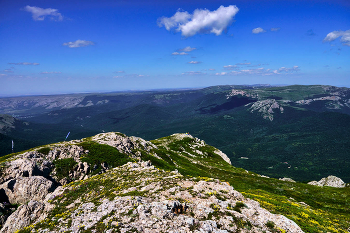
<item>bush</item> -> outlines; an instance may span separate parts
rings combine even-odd
[[[84,162],[87,162],[90,166],[91,168],[95,167],[96,169],[92,171],[92,175],[99,173],[101,170],[101,163],[107,163],[109,167],[115,167],[120,166],[125,164],[131,160],[127,154],[124,154],[120,152],[115,148],[111,146],[105,145],[90,141],[86,142],[84,142],[79,144],[80,147],[81,145],[84,149],[89,151],[89,153],[80,159]]]
[[[275,223],[271,221],[270,221],[269,220],[266,224],[267,227],[272,229],[273,227],[274,229]]]
[[[56,175],[59,180],[64,178],[68,176],[70,171],[74,169],[72,168],[78,163],[72,158],[64,158],[66,159],[62,159],[54,160],[53,162],[55,166],[56,171]]]
[[[38,152],[44,154],[44,155],[48,155],[48,154],[51,150],[51,148],[47,147],[46,147],[39,149]]]

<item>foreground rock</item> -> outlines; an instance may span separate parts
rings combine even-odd
[[[48,193],[53,191],[55,188],[53,182],[41,176],[34,176],[30,177],[18,177],[17,179],[13,179],[1,185],[0,184],[0,189],[3,189],[7,198],[10,203],[19,204],[24,204],[32,200],[39,201],[43,201]]]
[[[118,153],[108,155],[108,159],[127,159],[115,167],[101,160],[104,155],[99,156],[97,162],[93,164],[94,158],[86,161],[90,153],[82,140],[54,144],[17,155],[1,164],[0,202],[6,202],[8,206],[0,204],[0,222],[2,226],[1,233],[21,230],[36,232],[80,232],[84,230],[95,232],[235,232],[271,232],[281,229],[287,232],[303,232],[296,223],[281,215],[275,215],[260,207],[259,203],[243,196],[227,183],[211,178],[183,177],[175,168],[180,168],[169,154],[175,154],[180,160],[210,168],[213,164],[205,161],[213,157],[222,167],[232,163],[226,154],[208,145],[203,141],[188,134],[176,134],[151,142],[135,137],[128,137],[119,133],[97,134],[88,144],[97,146],[101,150],[98,144],[105,144],[115,148],[103,146],[108,154],[117,149]],[[173,163],[172,172],[162,170],[151,165],[151,161],[143,161],[145,157],[162,164],[166,160]],[[22,204],[16,209],[16,204]],[[139,162],[127,162],[131,160]],[[96,169],[100,165],[100,170]]]
[[[43,204],[54,206],[51,210],[53,214],[49,215],[44,219],[38,220],[27,229],[34,229],[39,232],[79,232],[83,229],[93,232],[228,232],[271,232],[272,228],[267,226],[267,222],[273,222],[276,228],[283,229],[287,232],[303,232],[300,228],[292,221],[281,215],[275,215],[260,207],[258,202],[246,198],[227,183],[208,178],[185,178],[176,171],[168,172],[157,169],[148,162],[130,163],[111,170],[101,175],[92,177],[86,180],[72,183],[60,190],[61,195],[55,197],[51,195],[48,202]],[[16,216],[22,216],[23,222],[29,219],[29,214],[23,214],[29,208],[33,208],[34,203],[14,212]],[[2,232],[7,232],[18,229],[19,224],[11,226],[7,222]],[[38,214],[43,208],[37,206],[33,211]],[[49,224],[55,222],[54,228]],[[12,222],[12,215],[8,221]],[[89,190],[83,191],[88,186]]]
[[[21,229],[29,225],[40,217],[43,212],[45,205],[42,203],[35,201],[30,201],[29,203],[21,206],[9,217],[0,232],[3,233],[15,232],[16,230]]]
[[[335,176],[329,175],[331,176],[325,177],[327,178],[322,178],[321,180],[317,182],[318,181],[312,181],[307,184],[313,185],[320,186],[327,186],[340,188],[344,188],[346,185],[346,183],[341,179]]]

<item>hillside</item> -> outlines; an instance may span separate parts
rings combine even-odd
[[[17,120],[31,123],[25,128],[21,127],[7,132],[5,136],[24,141],[30,140],[34,146],[61,141],[70,132],[69,140],[91,136],[102,132],[117,131],[151,140],[179,132],[188,132],[197,137],[202,139],[226,153],[234,165],[245,169],[276,178],[284,176],[303,182],[320,179],[331,175],[335,175],[350,183],[350,161],[348,155],[350,148],[350,89],[328,86],[285,86],[281,87],[261,86],[230,86],[218,86],[192,90],[154,91],[143,92],[84,94],[74,95],[8,98],[0,99],[2,113],[15,114]],[[7,153],[0,150],[1,155],[7,154],[11,141],[3,142],[7,147]],[[15,146],[23,145],[15,140]],[[15,152],[24,148],[15,148]]]
[[[8,155],[0,158],[1,175],[0,182],[2,232],[32,232],[57,232],[61,231],[82,232],[162,232],[181,231],[204,232],[346,232],[350,220],[349,207],[350,187],[340,188],[322,187],[264,177],[252,172],[232,166],[230,160],[223,152],[188,134],[176,134],[150,141],[135,137],[129,137],[120,133],[103,133],[89,138],[46,145],[23,152]]]

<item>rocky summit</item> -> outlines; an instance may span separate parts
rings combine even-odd
[[[272,213],[261,207],[258,202],[245,197],[227,182],[212,178],[187,175],[185,167],[194,164],[210,171],[214,159],[221,166],[231,166],[229,158],[219,150],[208,145],[203,141],[188,134],[176,134],[153,141],[148,141],[135,137],[128,137],[120,133],[104,133],[85,139],[47,145],[24,152],[10,155],[2,159],[0,186],[1,201],[0,208],[1,233],[10,232],[239,232],[303,232],[295,222],[282,215]]]

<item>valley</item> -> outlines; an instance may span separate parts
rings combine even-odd
[[[329,175],[341,177],[345,182],[350,182],[350,173],[348,169],[350,162],[348,155],[350,148],[350,89],[327,86],[284,86],[274,87],[262,85],[252,86],[215,86],[202,89],[162,91],[129,92],[27,97],[0,98],[0,114],[8,114],[1,119],[1,137],[1,155],[11,154],[11,140],[15,141],[15,150],[20,151],[36,146],[64,140],[66,135],[70,132],[69,140],[87,137],[103,132],[117,131],[151,140],[175,133],[187,132],[218,148],[228,155],[234,165],[257,173],[276,178],[287,177],[304,182],[320,179]],[[7,115],[13,115],[13,119]]]

